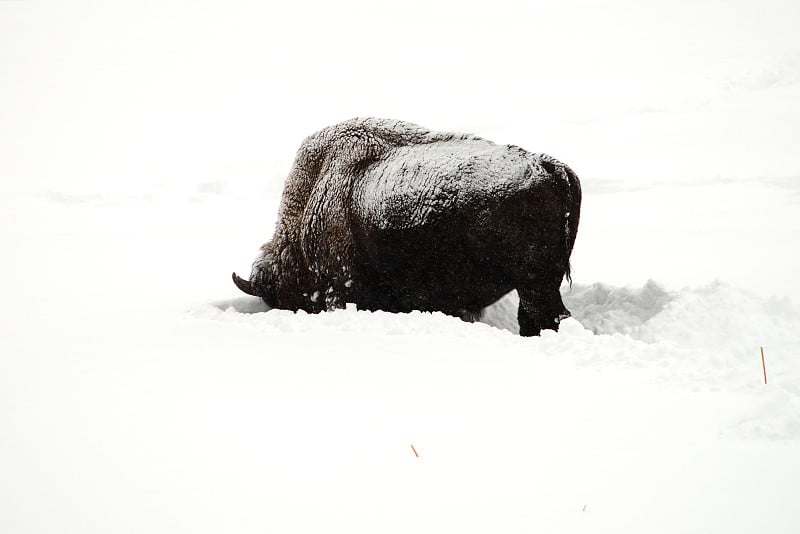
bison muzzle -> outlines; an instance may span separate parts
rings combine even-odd
[[[302,141],[284,188],[274,237],[262,246],[248,281],[233,274],[234,283],[244,292],[262,298],[269,307],[314,313],[355,303],[358,309],[398,312],[439,311],[464,318],[477,318],[481,310],[515,288],[520,295],[518,315],[521,336],[538,335],[543,328],[557,330],[561,319],[570,316],[561,299],[560,287],[565,277],[570,280],[570,259],[579,222],[581,195],[580,181],[571,169],[554,158],[510,145],[499,145],[473,135],[436,132],[406,122],[371,118],[355,119],[325,128]]]

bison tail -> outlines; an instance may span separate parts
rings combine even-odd
[[[577,233],[580,216],[580,211],[582,196],[580,182],[576,174],[566,165],[563,164],[558,167],[559,177],[564,182],[567,187],[563,205],[564,223],[564,243],[566,260],[566,269],[565,276],[572,288],[571,266],[570,259]]]
[[[571,287],[572,283],[570,259],[577,232],[580,215],[580,208],[582,195],[580,182],[576,174],[565,164],[545,154],[539,154],[539,162],[550,175],[561,204],[561,213],[563,217],[563,247],[560,253],[565,276]]]

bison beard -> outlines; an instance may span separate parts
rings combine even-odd
[[[569,167],[546,155],[530,153],[516,146],[501,146],[472,135],[434,132],[406,122],[370,118],[350,120],[324,129],[308,137],[300,147],[284,189],[275,233],[254,263],[249,282],[233,274],[234,283],[245,293],[261,297],[269,307],[316,313],[355,303],[359,309],[407,312],[412,310],[439,311],[464,318],[476,318],[483,309],[513,289],[518,290],[520,335],[538,335],[543,328],[557,330],[560,320],[569,316],[559,293],[564,276],[571,282],[569,261],[578,226],[581,198],[579,179]]]

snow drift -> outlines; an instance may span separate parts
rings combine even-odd
[[[225,187],[193,193],[163,192],[151,196],[50,194],[6,199],[3,212],[14,224],[0,226],[0,244],[15,255],[3,265],[0,287],[13,304],[2,308],[0,375],[0,464],[3,532],[50,531],[67,527],[82,531],[215,532],[220,530],[302,532],[325,530],[356,532],[390,531],[707,532],[791,532],[800,520],[792,491],[799,476],[800,396],[798,316],[791,301],[719,281],[683,286],[680,276],[627,287],[608,280],[583,284],[605,257],[596,242],[612,248],[646,232],[647,219],[599,238],[597,233],[621,204],[656,202],[664,196],[647,191],[589,196],[584,249],[579,244],[574,287],[563,291],[574,318],[536,340],[517,337],[513,292],[485,311],[480,323],[468,323],[441,314],[365,312],[349,309],[314,315],[266,309],[257,298],[239,297],[227,273],[246,266],[252,245],[263,240],[268,200],[218,193]],[[614,274],[635,281],[644,269],[628,255]],[[764,385],[759,349],[764,346],[769,383]],[[652,228],[652,235],[670,237],[669,228]],[[776,194],[775,212],[786,206]]]

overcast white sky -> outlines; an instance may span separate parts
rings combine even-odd
[[[468,131],[554,155],[573,166],[588,186],[603,180],[791,179],[800,176],[800,151],[796,150],[800,115],[800,3],[793,1],[727,1],[681,2],[595,1],[371,2],[182,2],[174,1],[96,2],[0,1],[0,186],[3,190],[150,191],[157,187],[230,180],[243,185],[282,178],[302,137],[328,124],[355,116],[385,116],[413,121],[432,128]]]

